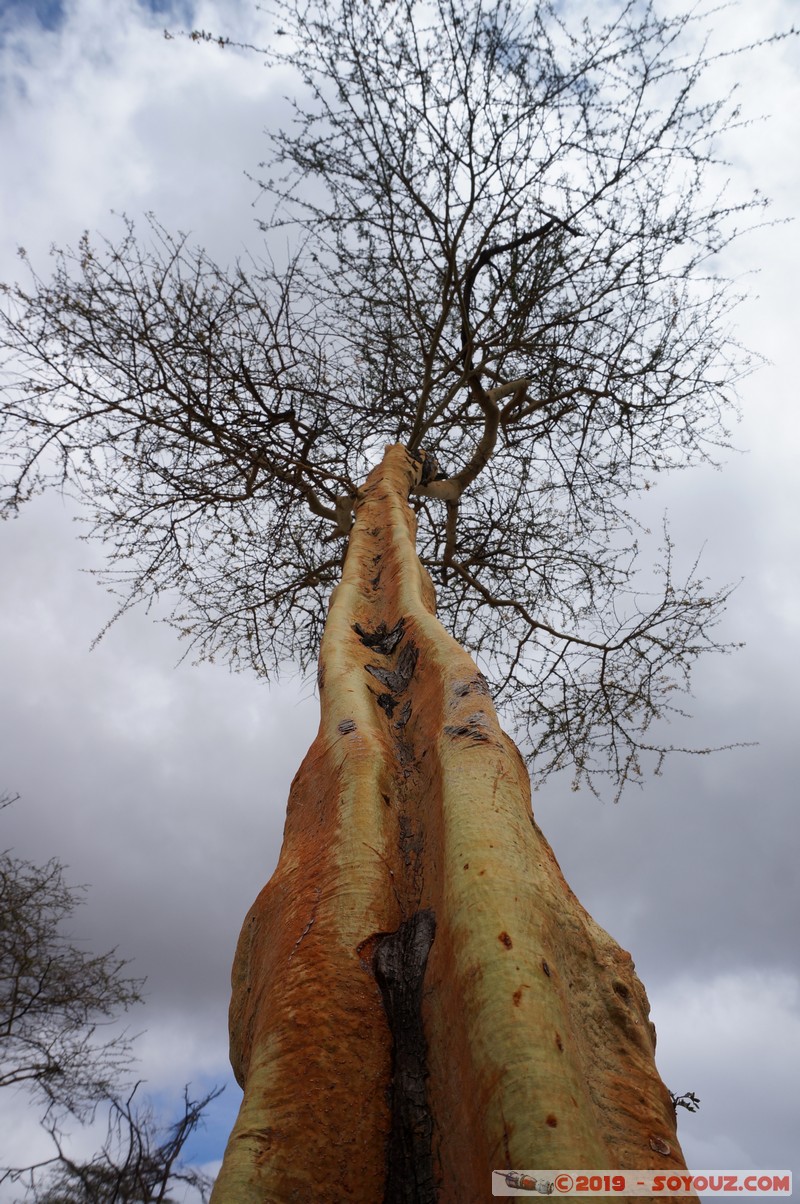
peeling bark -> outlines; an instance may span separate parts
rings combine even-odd
[[[245,920],[234,964],[230,1022],[232,1065],[245,1094],[212,1198],[214,1204],[286,1204],[313,1201],[482,1203],[490,1198],[494,1168],[683,1168],[670,1098],[656,1071],[648,1001],[629,956],[587,914],[568,887],[531,813],[529,777],[518,751],[500,727],[485,682],[472,661],[436,620],[434,590],[416,555],[408,491],[421,479],[422,465],[401,447],[392,447],[360,490],[341,583],[333,593],[320,656],[320,730],[292,785],[280,863]]]

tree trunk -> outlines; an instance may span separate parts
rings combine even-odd
[[[670,1098],[656,1071],[648,1002],[629,955],[598,927],[574,897],[531,814],[529,778],[518,750],[501,729],[484,680],[470,657],[435,619],[435,591],[415,552],[415,522],[407,497],[421,469],[404,448],[394,446],[361,489],[341,583],[333,593],[320,655],[320,730],[291,788],[281,860],[245,920],[233,968],[230,1057],[244,1097],[212,1198],[214,1204],[288,1204],[293,1201],[482,1203],[491,1198],[493,1168],[684,1168]]]

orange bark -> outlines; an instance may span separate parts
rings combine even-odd
[[[291,1201],[433,1201],[460,1204],[490,1200],[493,1168],[684,1168],[669,1096],[656,1071],[648,1001],[628,955],[594,922],[569,889],[531,813],[528,773],[515,745],[501,730],[485,684],[472,661],[436,620],[433,587],[414,550],[415,521],[407,498],[421,468],[402,447],[391,447],[360,492],[341,583],[333,593],[320,656],[320,730],[292,786],[280,863],[245,920],[233,969],[230,1058],[245,1094],[212,1198],[214,1204],[287,1204]]]

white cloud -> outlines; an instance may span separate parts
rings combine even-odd
[[[193,230],[222,257],[237,252],[252,233],[255,187],[243,183],[243,171],[254,168],[263,152],[261,130],[278,104],[274,82],[257,56],[163,36],[164,18],[147,12],[136,0],[118,0],[113,6],[98,0],[72,0],[63,26],[46,33],[33,24],[19,29],[2,47],[4,199],[0,212],[4,259],[18,241],[37,254],[54,241],[74,241],[82,229],[109,228],[109,209],[135,214],[154,208],[165,222]],[[197,25],[254,35],[254,6],[243,3],[198,6]]]

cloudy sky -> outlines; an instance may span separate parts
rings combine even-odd
[[[698,1115],[681,1115],[681,1138],[690,1168],[800,1168],[800,967],[798,963],[798,636],[799,618],[797,330],[798,228],[784,224],[753,233],[728,260],[731,272],[745,273],[749,299],[739,312],[742,339],[771,361],[742,387],[744,417],[727,467],[665,483],[657,492],[652,517],[665,508],[687,560],[700,549],[713,580],[742,580],[725,620],[728,637],[747,641],[743,652],[700,668],[691,736],[699,746],[748,740],[756,745],[710,757],[676,760],[643,789],[606,806],[557,782],[534,797],[535,810],[572,886],[595,917],[632,953],[653,1005],[662,1077],[675,1093],[693,1090],[703,1101]],[[45,497],[0,529],[0,787],[23,797],[0,815],[2,843],[33,859],[62,858],[73,881],[92,886],[73,930],[93,948],[117,947],[148,980],[146,1005],[134,1018],[142,1078],[159,1106],[168,1107],[184,1085],[228,1084],[192,1154],[211,1165],[219,1158],[240,1097],[227,1066],[228,971],[241,919],[276,862],[289,783],[316,728],[312,686],[296,678],[274,688],[214,666],[177,665],[181,652],[171,632],[143,614],[130,614],[89,651],[114,605],[86,571],[100,563],[101,550],[78,541],[73,509],[59,497]],[[20,244],[44,272],[50,243],[75,242],[83,229],[115,233],[112,209],[137,217],[152,209],[167,226],[187,230],[223,262],[258,244],[254,188],[244,174],[263,157],[262,129],[280,113],[279,84],[258,59],[163,37],[163,28],[202,27],[258,42],[261,18],[249,0],[191,4],[158,0],[0,0],[0,280],[16,277]],[[799,197],[800,46],[787,43],[724,68],[738,75],[746,112],[773,116],[744,130],[728,148],[735,180],[773,195],[775,217],[792,217]],[[747,0],[722,18],[726,40],[757,38],[792,23],[795,0]],[[0,1162],[8,1147],[19,1162],[42,1152],[36,1116],[17,1098],[0,1099]]]

